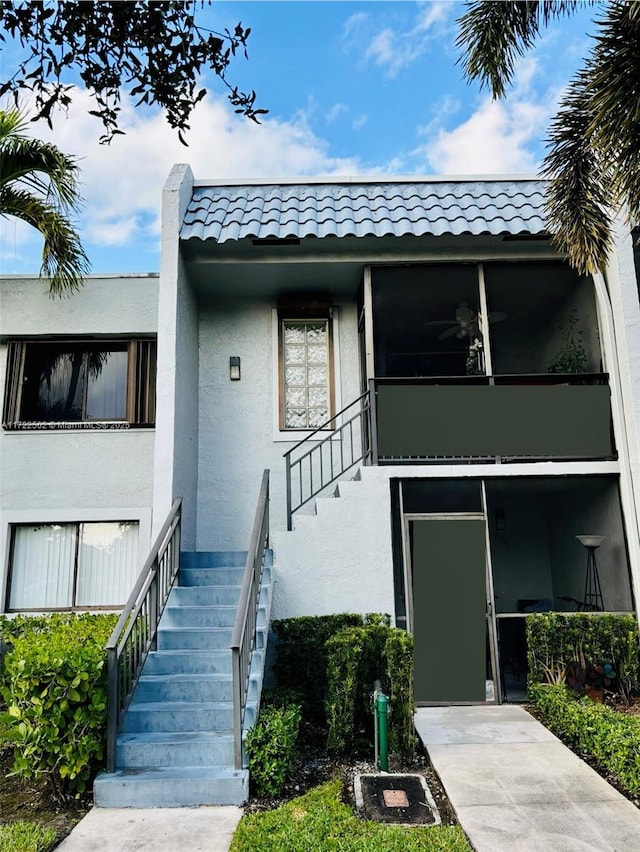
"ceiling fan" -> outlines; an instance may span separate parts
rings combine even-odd
[[[437,320],[429,321],[425,324],[431,326],[443,325],[448,326],[438,337],[439,341],[455,336],[460,339],[462,339],[469,336],[474,327],[477,327],[479,314],[470,307],[467,302],[461,302],[455,310],[455,319],[447,320]],[[507,318],[507,314],[502,312],[491,312],[489,315],[489,323],[499,322]]]

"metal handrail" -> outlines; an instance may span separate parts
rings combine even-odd
[[[107,772],[114,772],[116,740],[119,729],[148,653],[156,644],[157,628],[169,594],[177,576],[179,565],[181,519],[181,499],[176,499],[173,504],[114,629],[105,646],[108,670],[107,725]]]
[[[234,759],[236,769],[242,769],[242,736],[251,665],[251,656],[255,646],[257,618],[262,577],[266,551],[269,543],[269,469],[264,469],[260,491],[249,543],[240,595],[233,628],[230,647],[232,656],[233,695]]]
[[[286,472],[287,526],[291,531],[293,514],[356,464],[370,457],[373,431],[371,421],[371,393],[367,390],[320,426],[284,453]],[[356,450],[354,444],[354,427],[357,423],[360,431],[360,449]],[[330,433],[315,443],[311,443],[320,432],[326,433],[329,428]],[[293,476],[297,476],[297,492],[294,499]],[[295,458],[291,455],[307,445],[307,449]],[[348,411],[355,408],[355,412],[344,418]],[[339,450],[334,451],[335,442],[339,441]],[[335,425],[338,420],[340,425]]]

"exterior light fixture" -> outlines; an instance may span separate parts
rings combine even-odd
[[[230,381],[239,381],[241,378],[241,364],[239,356],[231,356],[229,361],[230,377]]]

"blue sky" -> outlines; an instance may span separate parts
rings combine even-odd
[[[248,60],[238,56],[228,77],[242,89],[256,89],[259,104],[270,111],[259,126],[233,113],[217,80],[204,80],[210,92],[194,113],[188,148],[183,147],[158,111],[124,107],[121,125],[128,135],[116,138],[110,146],[98,145],[102,125],[87,113],[92,107],[88,93],[79,90],[68,115],[58,114],[51,133],[42,122],[32,126],[33,134],[55,142],[67,153],[80,157],[85,207],[78,225],[95,273],[159,271],[161,189],[173,162],[190,162],[196,178],[238,178],[313,175],[421,175],[518,174],[534,172],[543,155],[546,127],[564,87],[588,49],[592,10],[583,9],[578,16],[554,23],[541,37],[535,50],[519,63],[513,86],[506,100],[496,103],[475,84],[465,84],[457,59],[455,21],[464,4],[450,0],[427,2],[343,2],[339,0],[254,0],[219,2],[199,17],[211,29],[233,28],[238,21],[251,28]],[[2,221],[0,225],[0,272],[7,274],[38,273],[42,240],[22,223]],[[11,47],[3,50],[3,76],[11,62]]]

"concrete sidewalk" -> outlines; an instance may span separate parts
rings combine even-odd
[[[204,806],[196,808],[118,809],[93,808],[78,824],[71,833],[56,849],[62,852],[181,852],[228,852],[234,832],[243,813],[243,808],[231,806]]]
[[[442,782],[451,803],[476,852],[640,852],[640,810],[618,792],[521,707],[512,705],[418,708],[415,718],[416,729]]]

